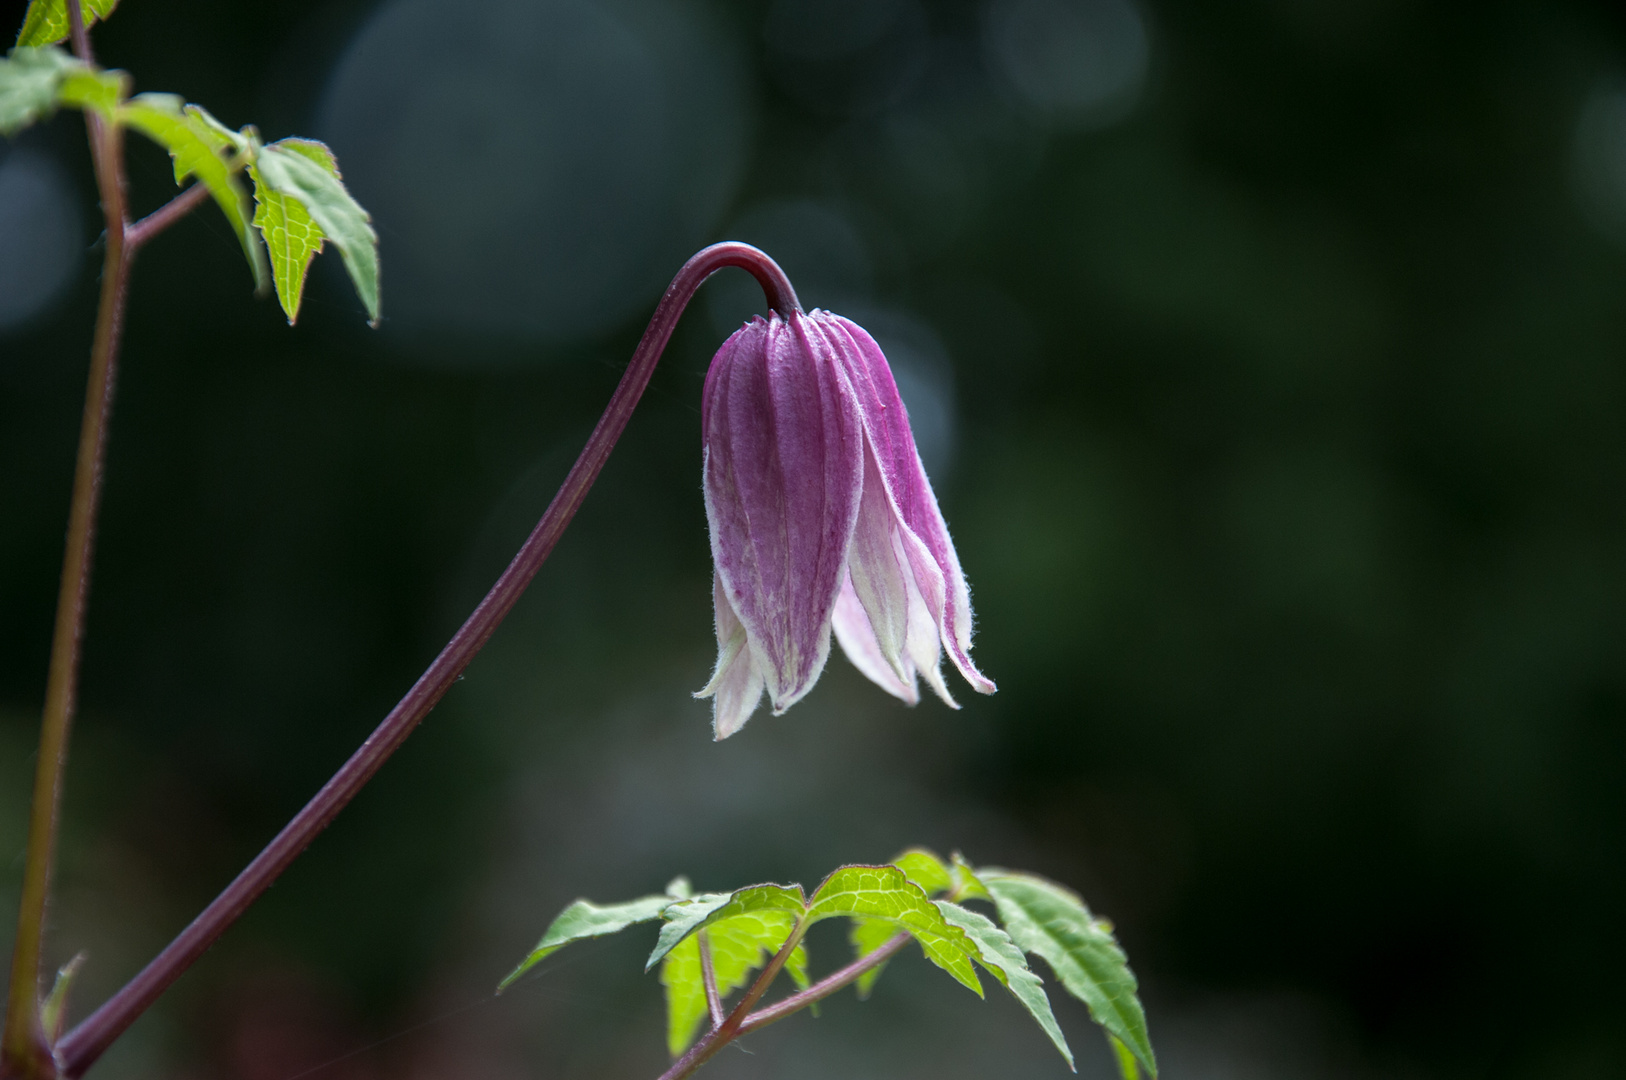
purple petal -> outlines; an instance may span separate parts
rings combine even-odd
[[[713,676],[706,686],[694,695],[698,698],[712,697],[714,709],[714,736],[719,741],[741,729],[758,704],[764,688],[764,681],[746,644],[746,632],[724,594],[720,578],[714,575],[714,607],[719,656]]]
[[[844,365],[857,402],[864,433],[898,522],[921,546],[907,545],[913,574],[952,661],[969,683],[981,693],[993,693],[996,685],[979,671],[969,657],[972,617],[967,582],[915,445],[906,412],[884,355],[869,334],[849,320],[822,311],[810,317],[831,343],[831,348]]]
[[[835,597],[846,575],[846,558],[858,512],[863,462],[861,428],[844,371],[832,361],[828,343],[805,332],[806,317],[794,312],[789,319],[754,320],[726,341],[708,373],[703,402],[705,449],[704,490],[715,565],[726,599],[744,627],[753,662],[764,680],[776,714],[782,712],[812,688],[827,659]]]
[[[883,689],[911,705],[918,704],[919,694],[912,665],[904,659],[905,671],[901,676],[880,648],[868,615],[855,592],[850,577],[838,595],[833,618],[833,627],[836,638],[851,663],[864,675]]]

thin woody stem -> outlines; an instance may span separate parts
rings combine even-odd
[[[0,1041],[0,1074],[34,1080],[58,1075],[48,1036],[41,1024],[39,999],[45,918],[57,834],[69,734],[74,713],[107,435],[127,293],[130,253],[125,241],[125,207],[120,130],[87,110],[87,129],[106,225],[103,273],[77,456],[31,806],[27,848],[3,1037]],[[78,0],[67,3],[73,52],[88,63],[92,56]]]
[[[741,1025],[738,1034],[742,1036],[774,1022],[829,996],[855,981],[865,973],[887,961],[911,939],[907,932],[900,932],[875,950],[852,962],[810,987],[749,1015]]]
[[[144,244],[207,200],[210,194],[207,186],[201,183],[194,183],[157,210],[129,226],[126,230],[126,242],[131,254],[140,249]]]
[[[696,935],[706,998],[713,1029],[720,1027],[725,1020],[716,978],[710,941],[706,930],[699,930]]]
[[[855,981],[866,972],[884,963],[908,942],[910,935],[906,932],[900,932],[873,951],[847,965],[806,989],[753,1013],[747,1011],[760,997],[782,968],[790,952],[800,941],[801,934],[794,932],[753,985],[752,989],[725,1021],[697,1042],[659,1080],[685,1080],[731,1041],[783,1018],[836,992]]]
[[[80,1077],[133,1022],[220,937],[354,797],[455,682],[516,603],[573,518],[627,424],[682,313],[701,283],[718,269],[743,267],[759,280],[771,306],[786,316],[799,308],[793,288],[777,265],[764,253],[743,243],[722,243],[701,250],[683,266],[661,300],[614,395],[552,503],[502,576],[417,682],[345,764],[219,896],[140,973],[57,1044],[64,1077]]]
[[[781,947],[754,981],[734,1009],[723,1022],[697,1041],[659,1080],[680,1080],[689,1076],[737,1036],[751,1009],[764,993],[783,968],[791,953],[800,943],[807,929],[806,922],[798,922]]]

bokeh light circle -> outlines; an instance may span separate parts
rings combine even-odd
[[[72,280],[84,242],[83,227],[71,196],[72,186],[54,159],[24,148],[0,158],[0,332],[19,326],[47,310]]]
[[[446,0],[395,0],[379,9],[348,48],[326,92],[318,128],[341,152],[347,183],[372,213],[382,238],[386,327],[397,331],[559,343],[603,333],[645,309],[686,255],[702,243],[739,182],[749,134],[749,111],[735,47],[698,7],[683,3],[547,0],[486,5],[479,19],[462,18]]]

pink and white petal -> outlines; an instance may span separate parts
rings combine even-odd
[[[954,709],[960,708],[945,684],[941,667],[943,651],[937,622],[914,578],[910,578],[907,640],[908,656],[911,668],[924,678],[927,684],[945,704]],[[900,535],[899,546],[903,547],[907,541]],[[909,537],[907,543],[919,544],[917,539]]]
[[[833,619],[834,634],[850,662],[864,675],[883,689],[910,705],[918,704],[920,694],[911,668],[903,678],[883,654],[866,612],[849,579],[838,596]]]
[[[730,664],[720,674],[720,679],[714,679],[716,686],[713,699],[714,710],[713,721],[715,739],[719,741],[740,731],[757,707],[764,692],[764,680],[749,649],[740,649]]]
[[[912,681],[905,656],[909,598],[909,580],[912,574],[898,549],[896,535],[898,528],[873,455],[866,445],[863,493],[848,559],[849,579],[843,591],[851,590],[862,606],[880,655],[900,680]]]
[[[829,360],[829,345],[804,333],[802,316],[793,313],[791,320],[754,321],[729,339],[708,372],[703,407],[705,446],[704,492],[715,564],[728,601],[745,629],[751,653],[777,711],[782,712],[812,688],[827,659],[834,601],[841,584],[861,494],[862,442],[857,414],[843,371]]]
[[[713,698],[715,739],[721,740],[738,731],[756,708],[764,689],[763,680],[747,645],[745,631],[723,592],[720,579],[714,574],[714,606],[716,635],[719,647],[719,655],[713,675],[707,685],[695,694],[696,698]]]
[[[983,693],[994,693],[995,685],[981,674],[969,657],[972,619],[968,586],[925,470],[919,459],[905,409],[885,357],[870,335],[851,321],[826,313],[819,313],[819,328],[831,341],[836,356],[842,361],[857,400],[860,418],[894,510],[901,525],[921,541],[937,569],[942,588],[935,590],[916,572],[952,661],[974,688]]]

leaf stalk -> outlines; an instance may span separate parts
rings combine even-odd
[[[127,247],[132,255],[155,236],[206,201],[210,196],[207,185],[195,182],[161,207],[127,227],[125,239]]]
[[[699,930],[696,936],[706,998],[713,1029],[720,1027],[725,1020],[714,969],[710,940],[705,930]]]

